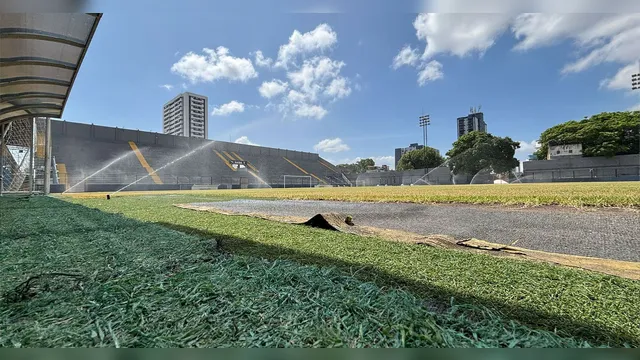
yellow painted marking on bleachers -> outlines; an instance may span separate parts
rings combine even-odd
[[[219,152],[217,150],[213,149],[213,150],[216,154],[232,171],[236,171],[237,169],[233,167],[229,161]]]
[[[223,151],[223,152],[229,159],[233,161],[234,160],[238,160],[235,158],[226,151]]]
[[[259,173],[259,172],[252,164],[247,161],[247,165],[253,170],[257,173]],[[235,152],[231,152],[233,155],[241,161],[244,161],[244,159],[239,155]]]
[[[258,181],[266,185],[268,185],[268,183],[267,183],[261,178],[256,174],[250,170],[248,170],[248,173],[255,177]]]
[[[282,158],[284,159],[292,165],[302,172],[306,175],[309,175],[309,173],[293,162],[285,157]]]
[[[58,177],[59,183],[61,183],[65,184],[66,188],[65,189],[69,188],[69,185],[67,172],[66,165],[61,163],[57,163],[56,165],[58,170]]]
[[[131,148],[134,152],[140,163],[145,169],[148,173],[156,185],[157,184],[163,184],[162,180],[161,179],[157,174],[154,169],[150,166],[140,151],[137,146],[133,141],[129,141],[129,144]]]
[[[325,183],[323,184],[327,184],[327,182],[322,179],[311,173],[310,174],[311,176],[315,178],[320,182]]]
[[[335,173],[337,173],[337,171],[329,166],[325,163],[323,161],[319,161],[319,163]]]
[[[311,173],[308,172],[290,160],[285,157],[283,157],[285,160],[294,166],[299,170],[303,172],[304,174],[309,175],[315,178],[320,182],[327,184],[326,182],[315,175]]]

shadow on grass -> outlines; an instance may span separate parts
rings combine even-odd
[[[615,329],[595,323],[577,321],[557,314],[552,314],[528,307],[502,303],[500,301],[440,287],[430,283],[411,280],[382,270],[373,266],[367,266],[326,256],[308,253],[289,248],[261,243],[247,238],[236,237],[188,226],[184,226],[166,222],[154,222],[156,224],[185,233],[205,238],[213,238],[217,240],[221,251],[228,253],[270,259],[285,259],[308,265],[327,266],[334,267],[363,281],[371,281],[382,287],[396,287],[408,290],[440,308],[447,307],[453,297],[456,304],[471,304],[484,306],[502,313],[505,320],[512,319],[530,325],[550,330],[559,329],[562,335],[578,336],[599,344],[604,343],[615,346],[619,346],[625,343],[636,345],[640,343],[633,333],[624,329]],[[110,217],[122,219],[127,223],[144,226],[151,223],[118,214],[103,212],[97,209],[49,198],[33,202],[25,202],[22,210],[32,210],[44,207],[56,207],[64,203],[64,207],[74,208],[83,213],[96,211]],[[111,227],[104,226],[97,227],[108,232]],[[8,203],[0,200],[0,208]],[[37,210],[32,213],[37,216]]]
[[[504,319],[513,319],[525,324],[551,331],[557,331],[561,335],[576,336],[597,343],[608,343],[613,346],[622,346],[626,343],[637,346],[640,342],[634,335],[628,332],[616,332],[603,328],[601,324],[581,322],[551,314],[527,307],[515,306],[476,296],[439,287],[435,285],[408,279],[392,274],[372,266],[366,266],[320,255],[306,253],[283,247],[265,244],[255,241],[203,230],[196,228],[164,222],[155,223],[181,232],[206,238],[213,238],[217,240],[220,251],[240,255],[265,258],[270,260],[281,259],[291,260],[305,265],[328,266],[335,267],[363,281],[373,282],[382,287],[391,287],[402,288],[415,294],[440,309],[448,307],[452,298],[456,304],[471,304],[484,306],[502,313]]]

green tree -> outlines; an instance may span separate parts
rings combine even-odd
[[[338,164],[337,167],[343,172],[347,174],[356,173],[357,173],[357,165],[355,164]]]
[[[534,155],[540,160],[546,159],[549,145],[582,144],[583,157],[604,156],[609,157],[617,155],[634,154],[640,153],[640,111],[629,111],[623,112],[601,113],[580,121],[570,121],[551,127],[542,133],[539,140],[541,147]]]
[[[509,171],[513,169],[519,165],[519,161],[514,158],[515,151],[520,147],[519,142],[515,141],[508,137],[498,137],[488,133],[473,131],[462,136],[453,143],[453,148],[447,152],[449,167],[454,174],[467,174],[472,175],[477,173],[481,170],[490,168],[499,173]]]
[[[424,147],[424,148],[407,152],[401,157],[396,167],[396,170],[409,170],[416,169],[435,168],[442,164],[445,160],[436,149],[429,147]]]
[[[347,174],[352,173],[362,173],[367,170],[369,166],[375,166],[375,163],[373,159],[368,158],[366,159],[361,159],[355,163],[349,164],[340,164],[336,166]]]
[[[375,166],[375,162],[374,160],[370,158],[365,158],[367,159],[362,159],[360,160],[356,163],[358,167],[359,173],[366,172],[367,169],[371,166]]]

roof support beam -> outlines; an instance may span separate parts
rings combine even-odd
[[[2,79],[0,77],[0,87],[5,86],[19,84],[41,84],[56,85],[68,87],[72,84],[70,82],[49,78],[44,77],[26,76],[18,77]]]
[[[66,95],[46,92],[23,92],[21,93],[11,93],[0,96],[0,102],[7,102],[20,99],[33,98],[43,98],[64,99]]]
[[[51,104],[28,104],[26,105],[14,106],[0,110],[0,116],[10,113],[14,111],[28,111],[32,109],[42,109],[61,110],[62,106],[61,105]]]
[[[42,57],[13,57],[11,58],[0,58],[0,67],[16,66],[20,65],[39,66],[45,66],[56,67],[71,70],[76,70],[76,66],[73,64],[61,61],[46,58]]]
[[[29,39],[41,40],[55,42],[69,45],[82,48],[86,46],[82,40],[55,33],[40,30],[24,28],[2,28],[0,31],[0,38],[6,38]]]
[[[31,113],[33,114],[29,114],[19,115],[4,119],[0,119],[0,124],[10,123],[16,120],[35,117],[51,117],[52,115],[51,113],[41,112],[43,113],[35,112]]]

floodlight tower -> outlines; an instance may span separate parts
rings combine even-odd
[[[423,115],[419,116],[419,126],[423,128],[423,134],[424,146],[427,147],[427,133],[428,135],[427,128],[429,124],[430,126],[430,117],[427,113],[427,115]]]
[[[631,78],[632,90],[636,90],[640,89],[640,65],[640,61],[638,61],[638,65],[639,69],[638,70],[639,72],[637,73],[633,73],[631,76]]]

